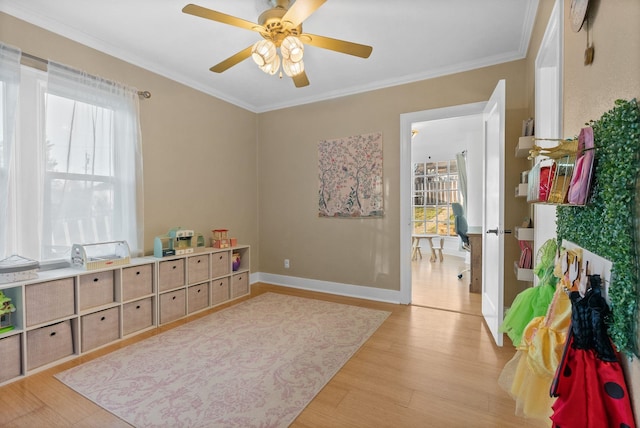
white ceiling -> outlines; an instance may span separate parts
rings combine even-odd
[[[514,60],[525,57],[539,0],[328,0],[303,23],[304,32],[370,45],[374,49],[368,60],[310,46],[305,50],[304,61],[310,86],[296,89],[290,78],[266,75],[249,58],[221,74],[209,72],[209,68],[259,40],[258,33],[182,13],[181,9],[189,2],[256,23],[260,13],[271,6],[267,0],[0,0],[1,11],[254,112],[262,112],[411,82]]]

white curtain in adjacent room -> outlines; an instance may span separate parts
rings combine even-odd
[[[17,105],[20,81],[20,69],[21,51],[16,48],[0,43],[0,259],[6,257],[8,250],[6,246],[9,229],[9,180],[12,163],[17,111]]]
[[[466,150],[465,152],[456,153],[456,159],[458,170],[458,179],[459,187],[462,198],[464,213],[466,217],[467,211],[467,179],[466,156]]]
[[[142,146],[139,119],[139,100],[137,90],[50,61],[48,65],[46,109],[45,167],[43,196],[42,259],[60,258],[72,243],[89,243],[126,240],[133,256],[143,255],[143,193]]]

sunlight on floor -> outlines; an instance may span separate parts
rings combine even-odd
[[[467,268],[463,258],[445,255],[443,262],[437,261],[431,262],[428,257],[411,261],[412,271],[412,304],[417,305],[481,316],[481,295],[477,293],[469,293],[470,272],[465,272],[462,279],[458,279],[458,273]]]

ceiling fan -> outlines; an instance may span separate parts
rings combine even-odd
[[[296,87],[303,87],[309,84],[302,59],[304,50],[304,44],[364,58],[369,58],[373,47],[351,42],[302,32],[302,22],[320,7],[327,0],[295,0],[292,5],[290,0],[268,0],[273,7],[263,12],[255,23],[193,4],[188,4],[183,8],[182,12],[207,19],[242,28],[260,33],[263,39],[226,59],[209,69],[214,72],[221,73],[251,56],[264,72],[272,75],[279,71],[282,62],[282,70],[292,78]],[[280,57],[276,49],[280,48]]]

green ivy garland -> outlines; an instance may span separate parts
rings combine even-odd
[[[587,124],[593,128],[596,151],[594,158],[595,162],[594,181],[590,200],[586,207],[559,206],[557,210],[557,232],[559,240],[566,239],[613,262],[609,293],[613,316],[609,326],[609,334],[618,350],[630,356],[634,354],[639,356],[637,338],[637,321],[639,294],[638,279],[637,221],[636,208],[637,179],[640,171],[640,111],[637,101],[616,100],[615,107],[598,119]]]

